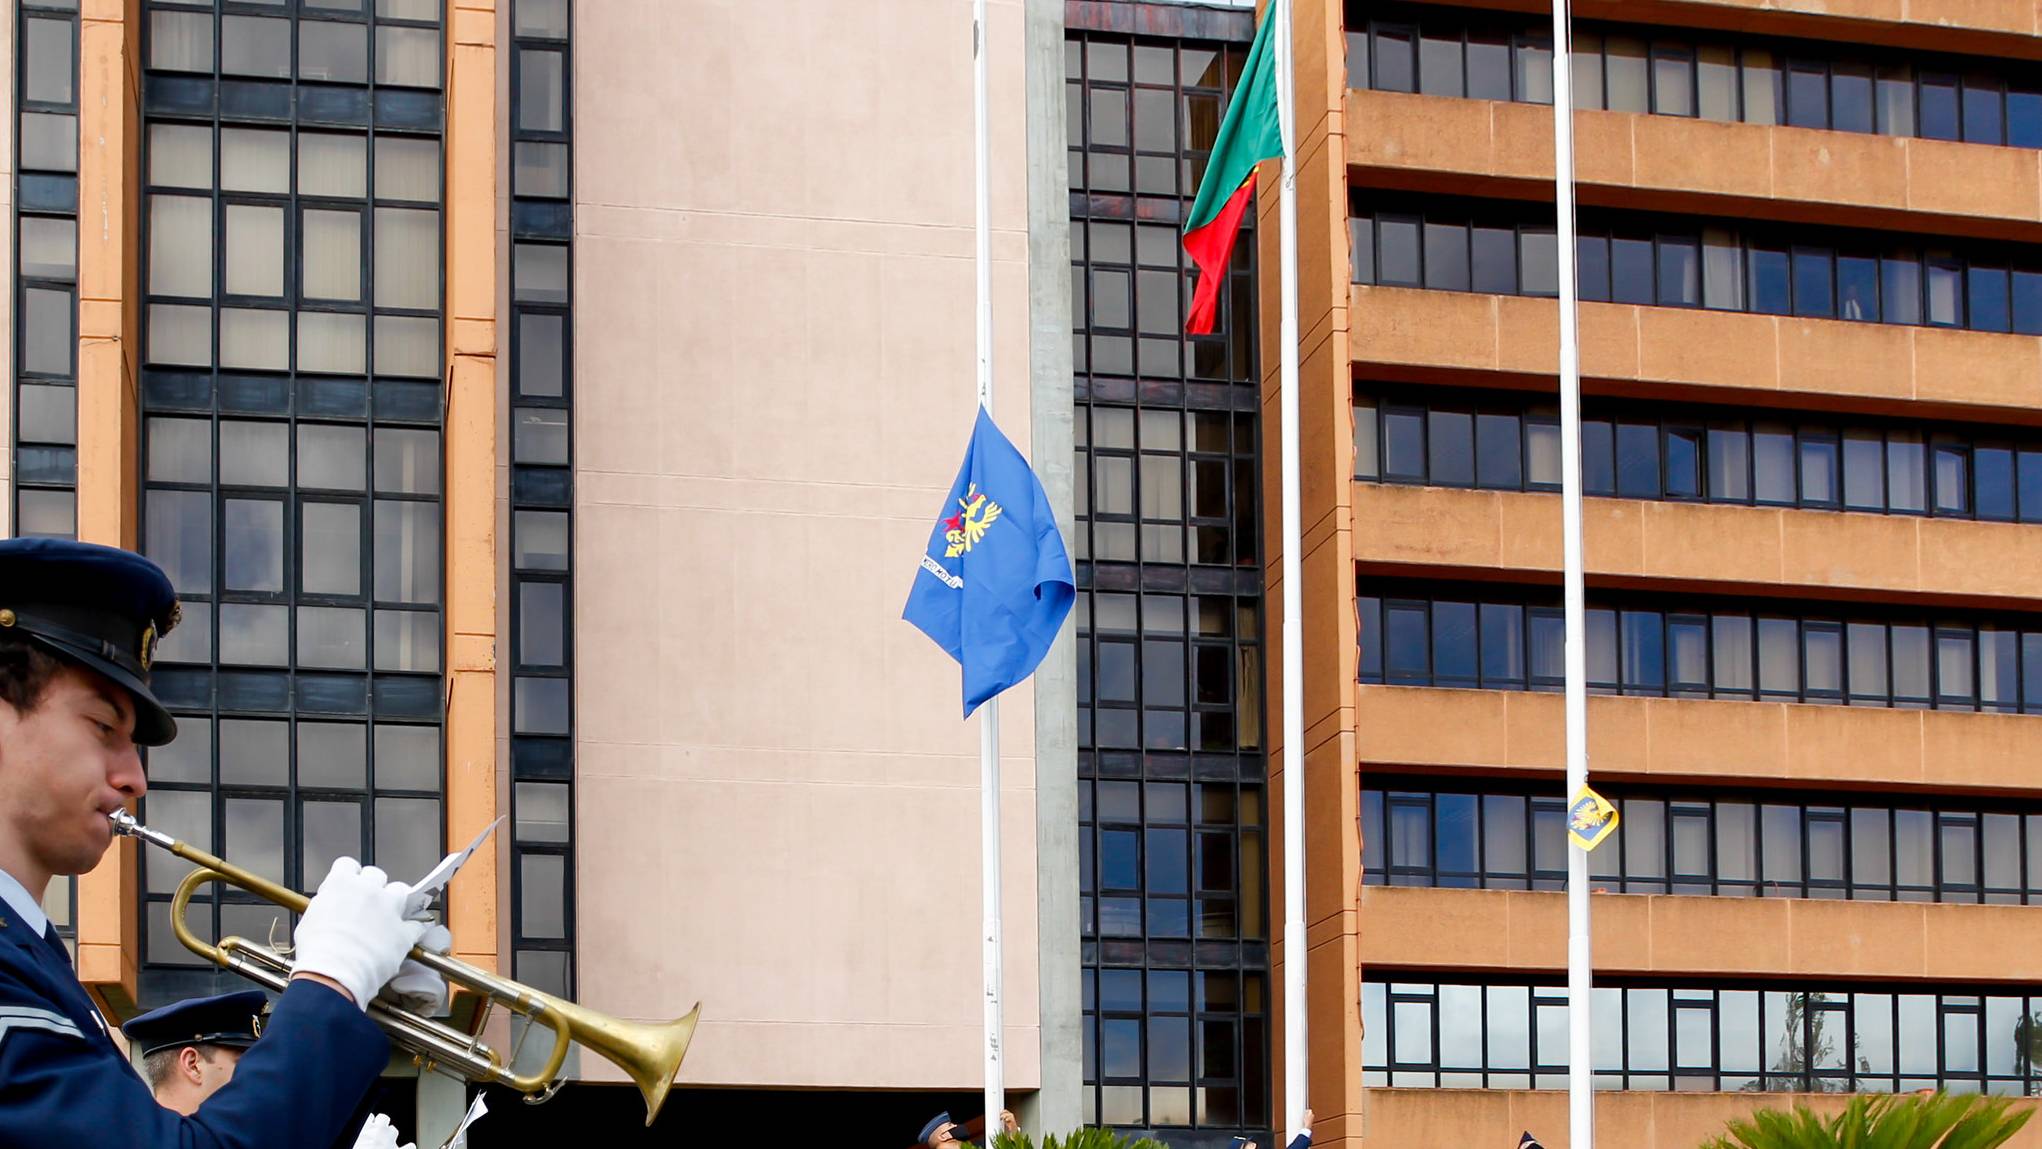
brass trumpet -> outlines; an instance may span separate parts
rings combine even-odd
[[[507,1086],[535,1105],[549,1099],[562,1083],[560,1075],[571,1044],[576,1043],[622,1068],[642,1091],[649,1127],[661,1108],[691,1040],[699,1016],[699,1003],[684,1017],[658,1025],[616,1019],[424,948],[413,948],[408,957],[482,997],[483,1006],[473,1028],[479,1033],[490,1009],[500,1003],[510,1012],[553,1031],[554,1045],[543,1067],[532,1074],[517,1074],[500,1053],[457,1028],[410,1012],[380,997],[368,1004],[367,1015],[427,1070],[443,1070],[470,1082]],[[236,935],[211,945],[190,931],[185,918],[193,892],[209,882],[227,882],[294,913],[303,913],[309,898],[142,824],[124,810],[109,815],[115,834],[139,838],[198,866],[178,885],[172,905],[172,926],[179,941],[197,955],[279,993],[287,987],[294,969],[284,956]]]

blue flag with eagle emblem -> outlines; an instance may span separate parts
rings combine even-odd
[[[1073,603],[1075,592],[1071,563],[1043,488],[1030,466],[981,405],[962,467],[932,530],[902,616],[961,663],[964,713],[968,717],[980,704],[1025,679],[1046,655]]]

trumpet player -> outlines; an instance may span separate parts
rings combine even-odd
[[[174,589],[157,565],[130,552],[66,540],[0,540],[0,1149],[74,1149],[83,1145],[167,1149],[230,1149],[328,1145],[350,1132],[349,1120],[389,1057],[389,1041],[365,1013],[368,1003],[394,976],[429,924],[406,918],[408,887],[353,859],[336,860],[295,930],[295,970],[258,1039],[241,1054],[230,1079],[187,1115],[160,1106],[102,1025],[40,903],[53,876],[83,874],[97,864],[113,839],[109,817],[148,790],[137,748],[170,742],[176,725],[148,685],[155,644],[178,620]]]

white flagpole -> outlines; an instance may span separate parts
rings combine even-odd
[[[1284,923],[1285,1143],[1298,1134],[1307,1102],[1307,1043],[1304,830],[1304,759],[1299,411],[1299,324],[1295,160],[1293,47],[1290,0],[1275,0],[1270,18],[1277,21],[1274,36],[1280,130],[1283,148],[1279,219],[1281,302],[1279,346],[1280,388],[1282,642],[1284,802]]]
[[[984,1069],[985,1143],[989,1145],[1000,1128],[999,1115],[1004,1109],[1002,983],[1000,801],[998,697],[981,706],[981,803]],[[986,0],[975,0],[973,18],[976,320],[976,366],[978,403],[990,414],[993,404],[991,275],[990,266]]]
[[[1564,599],[1566,798],[1569,803],[1587,786],[1584,570],[1582,531],[1582,502],[1572,83],[1571,66],[1571,22],[1568,0],[1553,0],[1552,9],[1557,271],[1559,292],[1559,380],[1561,411],[1563,492],[1563,595]],[[1569,1145],[1574,1149],[1593,1149],[1594,1129],[1591,1020],[1592,974],[1588,852],[1570,840],[1568,854]]]

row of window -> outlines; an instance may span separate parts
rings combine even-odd
[[[558,995],[572,996],[574,982],[573,673],[573,557],[571,552],[573,344],[570,214],[551,201],[569,199],[572,191],[571,20],[569,0],[514,0],[511,13],[515,67],[511,74],[512,222],[509,365],[513,386],[510,441],[513,563],[509,640],[512,681],[512,872],[510,921],[517,976]]]
[[[1582,422],[1583,486],[1588,495],[1661,500],[1687,500],[2042,523],[2042,441],[2032,445],[1997,435],[1979,439],[1970,428],[1926,429],[1913,422],[1863,420],[1840,424],[1817,420],[1755,419],[1731,410],[1614,404],[1591,399]],[[1516,491],[1558,491],[1562,482],[1558,406],[1518,392],[1447,398],[1435,392],[1400,399],[1369,394],[1353,405],[1355,478],[1384,482]]]
[[[1144,39],[1083,29],[1091,16],[1074,10],[1066,47],[1075,385],[1074,470],[1078,702],[1083,1082],[1080,1116],[1085,1124],[1225,1131],[1189,1135],[1203,1141],[1267,1128],[1270,1121],[1261,724],[1256,404],[1253,243],[1244,242],[1230,273],[1217,335],[1186,338],[1179,320],[1185,283],[1174,221],[1192,195],[1254,24],[1247,11],[1219,16],[1239,43],[1177,40],[1166,10]]]
[[[1879,234],[1803,225],[1777,225],[1590,210],[1582,213],[1578,238],[1579,292],[1582,300],[2034,334],[2042,334],[2042,256],[2024,247],[1931,239],[1912,243]],[[1357,198],[1350,220],[1352,279],[1357,283],[1534,296],[1557,295],[1556,242],[1549,209],[1499,201],[1449,201],[1424,205],[1373,194]]]
[[[1667,609],[1650,600],[1591,607],[1586,613],[1587,677],[1593,693],[2032,713],[2042,713],[2042,630],[2024,630],[2020,619],[1882,617],[1875,614],[1797,616],[1806,606],[1696,603]],[[1460,601],[1439,596],[1437,587],[1375,585],[1357,599],[1361,683],[1548,691],[1562,689],[1564,617],[1561,608],[1472,592]]]
[[[1572,47],[1575,106],[1581,108],[1969,142],[2042,148],[2042,75],[2006,61],[1958,59],[1856,48],[1846,58],[1833,44],[1722,36],[1701,39],[1661,29],[1589,24],[1576,30]],[[1548,104],[1552,102],[1550,30],[1501,24],[1486,14],[1390,7],[1348,25],[1347,62],[1350,88]]]
[[[1137,594],[1102,592],[1079,596],[1077,685],[1080,749],[1174,751],[1257,751],[1261,745],[1259,724],[1238,719],[1242,705],[1260,709],[1259,603],[1226,595]],[[1188,628],[1184,617],[1187,602],[1191,611]]]
[[[17,318],[12,333],[14,421],[9,449],[12,462],[11,508],[0,508],[0,524],[21,537],[75,537],[76,530],[77,183],[79,128],[79,15],[74,4],[26,0],[11,18],[20,48],[9,114],[18,117],[17,156],[20,172],[9,222],[17,254],[9,289]]]
[[[1074,507],[1076,556],[1081,560],[1255,566],[1259,552],[1253,505],[1256,417],[1245,411],[1183,409],[1183,405],[1137,408],[1099,403],[1075,419]]]
[[[12,391],[13,429],[0,428],[12,457],[9,505],[0,504],[0,532],[20,537],[76,537],[76,395],[74,366],[77,265],[77,208],[79,17],[76,4],[55,0],[23,0],[8,19],[16,41],[14,90],[8,94],[7,113],[19,127],[14,139],[17,173],[8,221],[18,258],[7,289],[16,314],[10,349],[18,374],[0,382]],[[46,888],[43,905],[65,945],[75,953],[75,878],[61,875]]]
[[[140,159],[148,190],[142,215],[141,544],[179,587],[185,620],[159,650],[158,691],[180,716],[180,740],[152,754],[147,816],[293,887],[312,884],[334,856],[350,854],[411,879],[444,853],[442,391],[441,0],[321,0],[275,15],[153,2],[143,27],[147,87]],[[174,870],[145,857],[144,1002],[180,994],[179,968],[195,961],[168,933]],[[230,891],[203,901],[196,929],[283,939],[288,916]],[[388,91],[349,104],[331,85],[375,83],[420,90]]]
[[[1259,787],[1217,782],[1190,785],[1179,781],[1079,780],[1081,931],[1087,936],[1117,937],[1255,939],[1263,937],[1262,872],[1262,792]]]
[[[1591,1052],[1595,1088],[1609,1090],[1743,1092],[1901,1092],[1929,1089],[2008,1095],[2042,1094],[2031,1034],[2042,1021],[2042,998],[1986,993],[1912,993],[1874,987],[1856,989],[1671,987],[1642,985],[1593,989]],[[1364,1085],[1437,1088],[1565,1089],[1570,1050],[1565,988],[1553,985],[1371,980],[1362,985]]]
[[[2042,903],[2042,813],[1943,805],[1912,807],[1781,796],[1774,800],[1753,801],[1661,792],[1614,795],[1623,823],[1616,840],[1589,855],[1595,888],[1613,893],[1789,897],[1893,901],[2017,904]],[[1465,791],[1371,779],[1362,795],[1363,882],[1369,884],[1453,888],[1562,890],[1566,875],[1565,801],[1561,796],[1497,787]]]
[[[1099,968],[1082,971],[1083,1032],[1082,1063],[1086,1081],[1101,1082],[1098,1112],[1087,1123],[1115,1125],[1190,1126],[1200,1114],[1207,1125],[1242,1124],[1242,1076],[1263,1073],[1259,1054],[1266,1041],[1266,1009],[1261,976],[1228,970],[1191,970]],[[1146,1081],[1149,1109],[1146,1117],[1141,1106]],[[1242,1066],[1244,1050],[1252,1063]]]
[[[149,13],[147,67],[154,72],[216,74],[229,78],[298,80],[304,82],[439,89],[443,71],[440,36],[441,0],[376,0],[374,28],[366,21],[361,0],[332,0],[308,5],[299,17],[191,11],[159,0]]]

